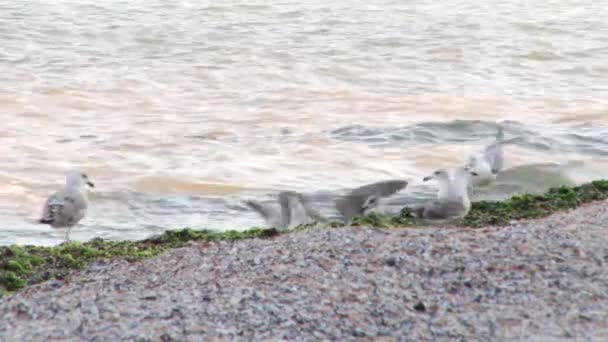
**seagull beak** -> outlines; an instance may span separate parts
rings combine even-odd
[[[89,181],[86,183],[89,187],[94,188],[95,187],[94,183],[90,181]]]

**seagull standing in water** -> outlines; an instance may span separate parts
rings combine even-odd
[[[47,224],[55,228],[67,228],[65,237],[66,241],[70,241],[69,236],[72,229],[79,221],[85,217],[88,205],[88,201],[85,192],[83,191],[85,186],[94,187],[94,185],[85,173],[77,171],[73,171],[67,174],[65,188],[49,196],[43,208],[43,214],[38,223]]]
[[[468,185],[472,177],[477,177],[476,173],[467,167],[459,167],[454,169],[441,169],[436,171],[431,175],[424,178],[423,181],[429,181],[433,179],[438,182],[439,188],[437,195],[437,199],[412,209],[412,213],[415,217],[432,220],[437,220],[454,219],[464,217],[470,209],[471,203],[468,194]]]
[[[504,156],[503,154],[504,134],[502,126],[500,126],[497,133],[495,141],[484,148],[484,149],[469,157],[466,167],[467,167],[478,175],[471,178],[471,184],[474,186],[482,186],[487,185],[496,179],[498,173],[503,170]]]

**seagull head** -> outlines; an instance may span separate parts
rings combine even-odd
[[[66,179],[66,185],[67,187],[71,187],[80,188],[86,185],[92,188],[94,187],[94,182],[90,181],[87,174],[83,172],[79,171],[72,171],[67,174]]]
[[[361,212],[362,210],[363,214],[367,214],[370,210],[372,210],[378,206],[379,204],[379,198],[376,196],[374,196],[373,195],[368,197],[362,205],[361,208]]]
[[[426,182],[432,180],[442,181],[446,181],[450,179],[450,175],[448,171],[444,169],[440,169],[435,171],[430,175],[425,177],[424,176],[423,181]]]

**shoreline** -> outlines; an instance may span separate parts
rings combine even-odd
[[[130,261],[138,261],[159,255],[191,241],[205,241],[209,242],[225,240],[230,241],[257,238],[268,238],[309,229],[316,225],[309,225],[281,231],[271,228],[253,228],[243,231],[218,231],[187,229],[167,231],[161,235],[138,241],[108,241],[101,239],[94,239],[85,243],[71,242],[52,247],[26,246],[13,245],[0,247],[0,298],[27,286],[55,278],[60,279],[96,260],[121,258]],[[421,228],[453,226],[477,228],[481,227],[507,225],[515,221],[546,217],[554,213],[575,208],[587,203],[608,199],[608,180],[597,180],[580,186],[553,188],[543,194],[525,194],[498,202],[474,202],[470,211],[466,217],[438,225],[429,224],[411,217],[408,208],[404,209],[398,217],[374,213],[354,219],[349,226],[364,226],[387,229],[402,228]],[[324,228],[347,228],[342,222],[326,222]]]
[[[608,201],[603,200],[539,219],[477,229],[466,227],[411,229],[382,229],[366,227],[346,227],[342,229],[313,228],[263,239],[192,241],[159,256],[134,263],[119,259],[96,261],[60,280],[53,280],[27,287],[14,295],[0,299],[0,340],[37,340],[45,338],[71,338],[113,340],[196,340],[206,338],[241,340],[313,338],[317,339],[506,340],[551,340],[574,339],[603,340],[608,337],[608,294],[604,291],[608,280],[608,258],[606,226],[608,219]]]

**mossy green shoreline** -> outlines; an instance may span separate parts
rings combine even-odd
[[[303,225],[295,229],[281,232],[274,229],[264,229],[254,228],[243,231],[231,231],[219,232],[207,230],[195,230],[188,228],[181,230],[168,231],[159,236],[139,241],[109,241],[97,238],[85,243],[71,242],[52,247],[6,245],[0,248],[0,296],[20,289],[29,284],[35,284],[53,278],[61,279],[67,276],[71,271],[82,267],[95,260],[117,258],[135,261],[158,255],[170,249],[184,245],[187,241],[204,241],[237,240],[255,238],[265,238],[309,228]],[[554,188],[543,194],[527,194],[513,197],[507,200],[496,202],[481,201],[473,203],[470,212],[462,219],[450,222],[451,226],[476,227],[507,224],[509,221],[544,217],[561,210],[572,209],[589,202],[608,199],[608,180],[599,180],[574,187],[566,187]],[[430,225],[412,217],[408,208],[404,208],[399,216],[376,214],[355,218],[350,226],[372,226],[382,228],[401,228],[426,226]],[[328,228],[344,227],[342,223],[331,222],[326,224]]]

